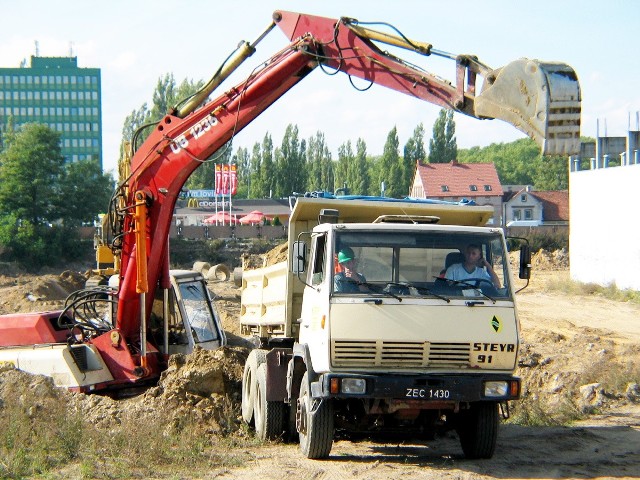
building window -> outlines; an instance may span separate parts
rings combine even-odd
[[[449,187],[446,185],[441,185],[441,191],[443,192],[447,192],[449,191]]]
[[[474,192],[477,191],[477,186],[472,184],[473,185],[469,185],[469,190]]]
[[[485,184],[484,187],[484,191],[492,191],[492,189],[491,185]]]
[[[521,197],[521,202],[527,202],[527,196],[526,194],[522,194]]]
[[[521,220],[521,210],[519,209],[513,209],[513,220],[517,221]]]
[[[532,209],[525,209],[524,212],[524,219],[527,220],[532,220],[533,218],[533,213]]]

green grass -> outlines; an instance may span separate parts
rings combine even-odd
[[[614,284],[603,286],[592,283],[584,283],[568,279],[565,280],[557,280],[549,282],[547,288],[551,291],[556,291],[567,294],[593,296],[597,296],[616,301],[640,304],[640,292],[635,290],[627,289],[620,289]]]
[[[539,397],[529,396],[511,404],[511,416],[508,421],[508,423],[525,426],[555,426],[568,425],[584,417],[580,410],[571,397],[564,397],[558,405],[550,405],[543,402]]]
[[[214,435],[193,418],[184,418],[177,424],[159,410],[154,416],[129,414],[108,428],[98,428],[89,418],[84,418],[64,401],[69,397],[60,394],[50,398],[43,398],[33,389],[10,392],[8,387],[3,393],[4,403],[0,403],[0,478],[14,479],[38,477],[45,478],[102,478],[106,479],[158,477],[181,478],[194,472],[237,467],[248,461],[250,445],[255,444],[254,436],[245,436],[241,430],[225,435]],[[237,412],[228,411],[224,415],[234,415],[229,423],[237,417]]]

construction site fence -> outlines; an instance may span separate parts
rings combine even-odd
[[[224,225],[180,226],[172,225],[170,231],[170,238],[175,238],[199,240],[206,239],[231,239],[235,238],[240,239],[256,238],[275,239],[287,237],[287,226],[255,225]]]

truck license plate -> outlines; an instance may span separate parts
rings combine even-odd
[[[417,388],[407,388],[405,396],[408,398],[429,399],[446,399],[450,398],[450,391],[447,389],[418,388]]]

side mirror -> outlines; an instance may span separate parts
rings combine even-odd
[[[305,272],[305,267],[307,259],[307,246],[305,242],[301,241],[296,241],[293,245],[292,255],[291,262],[291,269],[294,274],[299,274]]]
[[[530,248],[528,244],[523,244],[520,249],[520,256],[519,279],[530,279],[531,273],[531,252]]]

